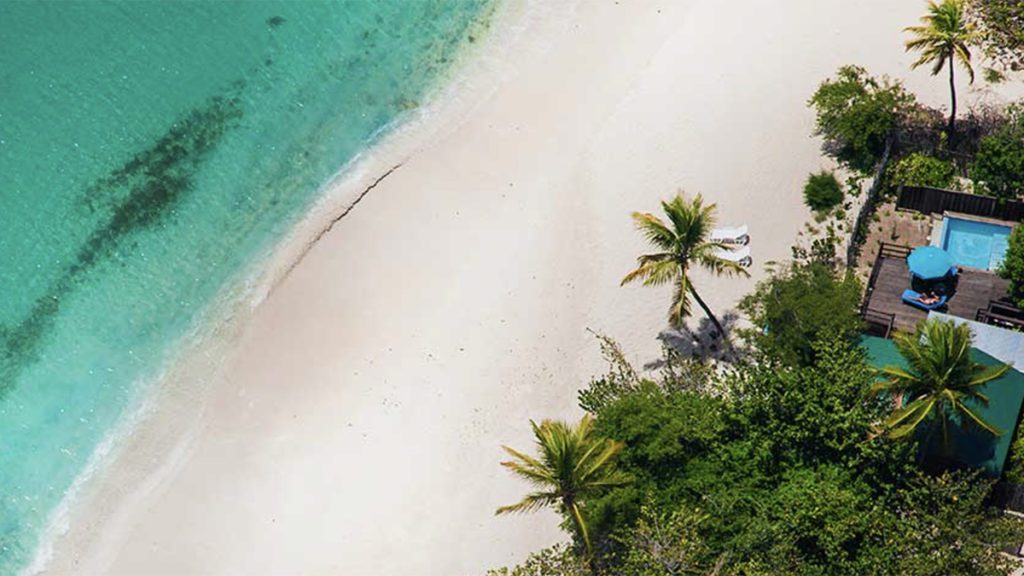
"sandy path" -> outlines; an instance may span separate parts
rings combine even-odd
[[[723,312],[752,287],[765,260],[785,258],[805,215],[798,192],[807,173],[823,167],[805,101],[820,80],[845,63],[862,63],[876,73],[900,74],[932,104],[944,102],[943,83],[907,70],[900,29],[915,22],[922,2],[816,0],[732,3],[704,2],[583,2],[569,17],[532,18],[505,66],[508,71],[459,126],[414,154],[317,245],[248,320],[222,361],[224,381],[213,388],[193,435],[171,467],[130,499],[115,504],[103,523],[79,521],[57,547],[52,572],[139,574],[479,574],[487,567],[508,563],[560,537],[553,514],[495,519],[494,507],[517,500],[525,487],[499,469],[500,443],[529,447],[528,418],[576,417],[575,390],[602,367],[587,326],[616,336],[639,362],[656,356],[667,292],[617,285],[643,246],[630,227],[629,211],[657,209],[656,201],[681,187],[718,202],[724,223],[749,223],[754,241],[755,279],[703,281],[704,296]]]

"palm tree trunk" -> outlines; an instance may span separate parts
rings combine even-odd
[[[918,446],[917,465],[922,466],[933,441],[936,430],[936,426],[933,421],[929,427],[923,443]]]
[[[689,288],[691,294],[703,310],[706,315],[717,329],[718,333],[722,336],[724,341],[728,342],[725,332],[721,324],[704,301],[698,294],[691,284]]]
[[[595,576],[599,575],[598,574],[588,530],[586,524],[578,507],[573,498],[569,497],[563,497],[563,506],[567,511],[579,537],[583,542],[585,554],[585,561],[592,571]]]
[[[955,131],[955,121],[957,105],[954,76],[954,61],[951,55],[949,59],[949,82],[951,94],[951,111],[948,126],[948,131],[950,146],[953,143]]]

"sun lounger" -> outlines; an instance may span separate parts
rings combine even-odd
[[[724,227],[716,228],[711,231],[710,237],[712,241],[727,244],[745,245],[749,243],[750,239],[747,225],[732,227]]]
[[[936,310],[946,305],[948,299],[946,295],[940,295],[939,300],[931,304],[925,304],[918,299],[923,295],[911,289],[906,289],[902,295],[903,302],[916,307],[926,310]]]
[[[733,249],[726,249],[716,250],[715,255],[720,258],[734,262],[744,267],[748,267],[752,265],[751,251],[749,246],[743,246]]]

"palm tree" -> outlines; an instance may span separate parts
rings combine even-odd
[[[895,410],[883,424],[890,438],[904,438],[912,436],[926,421],[931,433],[938,419],[943,435],[943,446],[949,446],[949,422],[955,414],[963,425],[973,424],[995,436],[1002,435],[1001,431],[987,422],[965,402],[970,399],[983,406],[988,406],[988,397],[979,391],[982,386],[1003,376],[1011,368],[1005,364],[986,366],[974,361],[970,355],[972,340],[970,329],[965,323],[958,325],[952,321],[928,320],[920,322],[914,332],[899,334],[895,337],[896,347],[909,365],[909,371],[897,366],[887,366],[878,371],[886,379],[873,385],[870,391],[874,394],[885,392],[895,398],[903,397],[903,405]]]
[[[660,203],[671,224],[669,225],[650,213],[635,212],[632,216],[638,229],[659,252],[641,255],[637,260],[639,266],[624,277],[622,285],[641,279],[644,286],[654,286],[670,283],[676,285],[669,314],[670,326],[679,329],[690,314],[690,295],[698,303],[720,334],[725,335],[723,327],[696,290],[690,277],[690,270],[693,265],[698,265],[716,275],[736,275],[749,276],[748,272],[738,263],[720,257],[720,251],[728,250],[730,246],[708,239],[715,222],[716,204],[704,205],[702,196],[698,194],[690,203],[679,193],[673,200]]]
[[[500,463],[537,488],[518,503],[497,509],[496,514],[518,513],[534,511],[544,507],[554,507],[569,518],[590,559],[592,552],[591,541],[585,520],[580,509],[580,502],[608,488],[626,484],[631,481],[627,475],[616,469],[616,457],[625,446],[621,443],[598,437],[593,433],[593,419],[587,414],[576,427],[561,421],[544,420],[540,425],[530,420],[539,453],[538,458],[531,457],[506,446],[502,446],[515,460]]]
[[[957,107],[954,77],[954,62],[959,62],[968,72],[972,84],[974,80],[974,71],[972,66],[969,46],[980,38],[974,27],[966,18],[964,0],[944,0],[939,4],[932,0],[928,4],[929,13],[921,18],[923,25],[905,28],[905,31],[913,33],[914,38],[906,42],[906,51],[918,51],[922,54],[912,65],[913,70],[929,63],[932,67],[932,75],[937,75],[948,62],[949,82],[951,93],[951,111],[948,126],[948,132],[952,137]]]

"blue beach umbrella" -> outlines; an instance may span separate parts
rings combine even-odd
[[[952,258],[946,251],[934,246],[923,246],[913,250],[907,258],[908,267],[913,275],[924,280],[938,279],[946,276],[953,266]]]

